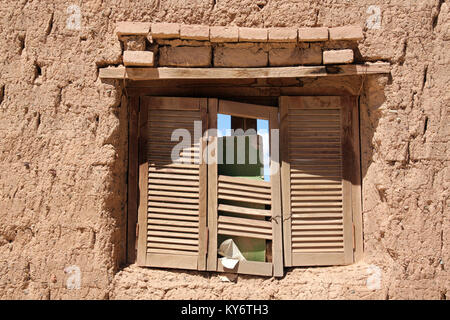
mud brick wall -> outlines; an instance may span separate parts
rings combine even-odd
[[[412,298],[449,299],[450,235],[448,190],[450,179],[448,148],[450,29],[449,0],[400,1],[379,2],[381,28],[368,28],[366,21],[371,21],[373,0],[356,1],[224,0],[167,1],[89,0],[72,4],[61,0],[49,1],[3,0],[0,6],[0,299],[121,298],[269,298],[391,299]],[[392,67],[391,76],[358,77],[361,109],[361,136],[363,179],[364,259],[357,264],[345,267],[288,269],[284,278],[277,280],[241,275],[236,283],[222,283],[215,274],[179,271],[144,269],[125,265],[127,126],[127,106],[121,81],[102,82],[98,77],[98,68],[123,65],[123,51],[156,51],[160,64],[168,55],[167,64],[177,61],[178,45],[168,43],[164,50],[139,36],[128,39],[125,44],[117,39],[116,24],[125,21],[144,22],[148,24],[162,22],[180,24],[268,29],[268,41],[255,46],[252,50],[264,53],[260,63],[284,64],[286,55],[293,55],[297,64],[306,64],[298,52],[305,49],[298,40],[285,48],[276,48],[270,37],[292,40],[293,33],[271,33],[270,28],[294,28],[300,37],[299,28],[358,26],[363,29],[363,39],[351,42],[353,46],[330,45],[330,50],[353,50],[355,61],[388,61]],[[239,41],[231,45],[206,40],[206,33],[200,28],[194,32],[173,31],[189,38],[157,40],[210,42],[219,53],[249,45]],[[328,80],[294,79],[290,83],[295,86],[309,87],[317,93]],[[381,288],[372,289],[365,284],[373,271],[381,275]],[[67,285],[73,272],[75,265],[81,273],[80,287]],[[322,57],[323,63],[332,58],[346,63],[350,58],[333,52]],[[189,48],[202,51],[198,59],[203,65],[209,57],[209,50]],[[243,39],[261,38],[260,32],[246,31]],[[217,39],[237,36],[217,33]],[[350,80],[346,79],[336,85],[347,86]],[[214,61],[226,61],[219,56],[214,56]]]

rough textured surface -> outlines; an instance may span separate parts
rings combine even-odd
[[[279,48],[273,49],[269,51],[269,65],[278,67],[296,65],[320,65],[322,62],[322,51],[320,47],[314,47],[308,48],[301,48],[297,47],[291,48]]]
[[[201,25],[188,25],[182,24],[180,28],[180,39],[197,40],[209,40],[209,26]]]
[[[268,53],[263,50],[257,46],[251,46],[247,48],[243,47],[242,48],[236,47],[219,47],[215,48],[214,53],[214,67],[263,67],[268,65]]]
[[[262,42],[266,42],[268,38],[268,33],[267,29],[261,28],[239,28],[239,41]]]
[[[192,47],[183,47],[185,46],[176,47],[164,46],[159,49],[159,65],[169,67],[173,66],[186,67],[210,67],[211,65],[212,48],[210,46]]]
[[[297,42],[298,36],[298,30],[294,28],[270,28],[268,31],[268,40],[271,42]]]
[[[298,37],[299,41],[308,42],[323,41],[327,41],[329,37],[329,33],[328,28],[299,28],[298,31]]]
[[[339,64],[352,63],[354,60],[354,55],[353,50],[349,49],[345,49],[343,50],[329,50],[323,51],[323,63],[326,64]]]
[[[153,52],[147,51],[124,51],[123,57],[123,61],[125,66],[153,66],[154,64],[154,56]]]
[[[239,38],[239,28],[235,27],[225,27],[213,26],[211,27],[210,28],[210,41],[213,42],[237,42]]]
[[[391,77],[366,77],[361,88],[361,101],[364,236],[365,254],[362,262],[346,267],[291,269],[282,280],[240,276],[237,283],[221,283],[215,274],[122,267],[124,261],[126,193],[127,109],[120,82],[103,83],[97,79],[97,68],[121,63],[121,48],[114,31],[116,22],[125,20],[258,27],[334,27],[351,24],[363,26],[369,16],[366,12],[373,1],[299,1],[271,0],[262,9],[250,0],[196,1],[188,4],[180,1],[83,1],[81,7],[81,30],[66,29],[68,3],[61,0],[49,1],[3,0],[0,6],[0,201],[0,299],[123,298],[315,298],[450,299],[450,231],[448,190],[450,182],[448,113],[450,77],[448,71],[450,48],[449,0],[392,1],[381,5],[382,29],[369,29],[358,46],[357,59],[390,61],[393,67]],[[77,265],[82,272],[81,289],[68,289],[65,267]],[[382,278],[380,289],[369,290],[366,285],[371,265],[379,267]],[[313,80],[293,82],[300,87]],[[338,85],[348,85],[343,79]]]

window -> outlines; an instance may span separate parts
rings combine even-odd
[[[359,212],[360,193],[359,173],[358,128],[355,116],[356,100],[350,97],[279,97],[279,107],[274,107],[207,98],[141,97],[140,102],[139,125],[139,202],[137,252],[137,263],[143,266],[231,272],[271,276],[282,276],[284,266],[336,265],[353,263],[354,240],[353,219]],[[223,252],[218,248],[227,240],[232,241],[244,256],[231,270],[221,259]],[[227,137],[223,135],[224,122],[229,126],[237,127],[266,128],[267,135],[249,131]],[[226,159],[233,159],[235,163],[230,166]],[[243,141],[244,149],[239,149],[239,141]],[[270,164],[264,155],[270,153]],[[251,155],[252,150],[256,152],[256,159]],[[243,161],[236,160],[243,155]]]

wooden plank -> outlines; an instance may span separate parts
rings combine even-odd
[[[219,188],[218,190],[219,194],[229,195],[233,195],[246,197],[253,198],[259,198],[265,200],[270,200],[271,198],[272,197],[268,194],[263,194],[255,193],[240,191],[236,189],[229,189],[221,188],[219,183]]]
[[[152,215],[152,216],[148,218],[148,223],[154,225],[176,226],[189,227],[197,227],[198,229],[198,222],[192,221],[182,221],[172,220],[168,220],[164,218],[157,218]]]
[[[245,226],[237,224],[228,223],[226,222],[220,221],[220,215],[219,217],[219,223],[218,227],[219,231],[219,234],[221,234],[220,230],[227,230],[240,232],[243,234],[247,234],[243,236],[246,237],[252,237],[251,234],[253,234],[264,235],[266,239],[272,239],[272,230],[270,229],[266,229],[259,227],[249,226]]]
[[[242,103],[238,102],[223,100],[219,100],[218,113],[230,115],[236,117],[241,117],[255,119],[262,119],[269,120],[270,114],[272,112],[278,112],[278,108],[274,107],[264,106],[257,106],[253,104]]]
[[[174,268],[178,268],[196,270],[197,268],[197,255],[193,256],[183,255],[171,255],[167,254],[147,253],[146,265],[151,267]]]
[[[282,232],[283,218],[281,192],[281,176],[280,172],[281,168],[280,155],[280,150],[279,145],[280,145],[278,109],[273,108],[270,112],[269,117],[270,141],[270,165],[271,171],[270,175],[271,191],[271,195],[272,201],[271,205],[272,215],[272,231],[273,235],[272,246],[272,252],[273,274],[276,277],[282,277],[284,273],[283,254],[283,236]]]
[[[180,244],[189,245],[187,244],[194,245],[198,245],[198,240],[196,239],[187,239],[175,238],[163,237],[151,236],[147,236],[147,241],[150,242],[169,243]]]
[[[195,245],[176,244],[164,243],[153,242],[148,244],[148,248],[151,249],[157,248],[160,249],[168,249],[173,250],[188,251],[194,253],[195,253],[196,257],[198,256],[198,247]]]
[[[218,208],[217,195],[218,171],[217,166],[213,160],[209,158],[207,167],[208,173],[208,243],[207,266],[207,270],[212,271],[216,271],[218,266],[217,259],[217,224]],[[217,129],[217,123],[218,99],[208,99],[208,129]],[[217,151],[217,137],[210,132],[208,136],[209,142],[208,147],[214,147]]]
[[[162,219],[174,221],[177,220],[185,222],[186,221],[192,221],[198,223],[198,216],[194,215],[175,214],[173,213],[163,213],[149,212],[151,213],[147,213],[147,217],[151,219]]]
[[[149,201],[166,202],[170,202],[192,204],[196,204],[198,208],[199,201],[198,198],[199,197],[193,198],[171,197],[163,196],[154,196],[150,194],[148,198]],[[160,194],[159,191],[158,194]]]
[[[272,201],[268,200],[248,197],[244,197],[228,195],[221,193],[219,193],[218,196],[219,199],[224,200],[229,200],[243,202],[259,204],[265,204],[270,205]]]
[[[181,111],[179,110],[186,111],[200,111],[200,98],[173,97],[153,97],[147,96],[142,98],[148,105],[150,110],[172,110]]]
[[[128,100],[128,114],[129,118],[128,131],[128,169],[127,202],[127,262],[131,264],[136,262],[137,239],[136,235],[138,215],[139,192],[138,188],[139,182],[138,178],[139,164],[138,154],[139,150],[138,138],[139,116],[139,97],[130,97]]]
[[[198,229],[195,230],[195,233],[183,232],[176,232],[168,231],[154,230],[152,229],[147,232],[147,236],[152,236],[168,238],[179,238],[194,239],[198,239]]]
[[[267,188],[252,187],[250,186],[236,184],[230,183],[219,182],[218,186],[220,190],[224,191],[229,189],[242,191],[246,192],[250,192],[254,194],[260,194],[260,195],[268,198],[271,197],[271,189]]]
[[[223,266],[219,259],[217,259],[216,262],[217,267],[217,271],[221,272],[234,273],[245,274],[265,276],[272,276],[273,272],[273,267],[272,263],[261,262],[251,261],[239,261],[234,269],[228,269]]]
[[[362,192],[361,169],[360,134],[359,121],[359,104],[356,96],[354,96],[349,98],[349,107],[352,113],[352,123],[354,162],[353,170],[354,178],[352,182],[352,207],[354,231],[354,241],[355,245],[354,252],[354,262],[361,260],[363,257],[364,244],[363,237],[362,205]]]
[[[148,212],[151,213],[163,213],[163,214],[167,213],[174,214],[187,215],[198,216],[198,210],[178,209],[168,208],[166,207],[162,208],[151,206],[148,208]]]
[[[199,182],[199,181],[179,180],[161,179],[149,178],[149,183],[151,184],[160,185],[177,186],[198,187],[200,183]]]
[[[198,227],[194,227],[176,226],[168,225],[156,224],[152,224],[149,218],[149,229],[152,230],[169,231],[185,233],[194,233],[198,235]]]
[[[311,266],[342,265],[344,262],[344,255],[341,253],[332,253],[329,252],[325,253],[296,253],[293,262],[294,265]]]
[[[208,201],[207,197],[208,189],[208,182],[207,177],[208,173],[208,169],[205,161],[200,161],[199,170],[199,183],[200,181],[199,190],[199,247],[198,266],[198,270],[206,270],[207,268],[208,235],[207,220],[207,210]],[[199,107],[201,114],[202,129],[199,137],[193,136],[194,144],[200,144],[200,151],[199,157],[203,158],[203,153],[207,143],[204,141],[203,136],[208,127],[208,99],[201,99],[199,102]]]
[[[351,107],[349,103],[349,98],[347,97],[342,98],[341,118],[342,124],[342,134],[341,139],[342,143],[343,163],[343,211],[344,217],[343,221],[344,227],[344,239],[345,259],[345,263],[349,264],[353,262],[353,232],[352,209],[352,182],[354,167],[353,141],[352,116]]]
[[[222,223],[226,223],[239,225],[254,226],[259,227],[263,229],[272,229],[272,225],[271,222],[262,220],[251,219],[247,218],[242,218],[227,216],[219,216],[218,220],[219,224]]]
[[[198,196],[198,190],[199,190],[197,186],[190,186],[186,187],[182,186],[176,186],[161,184],[157,184],[149,183],[148,185],[148,189],[151,190],[157,190],[158,192],[162,190],[173,191],[187,192],[191,192],[195,193],[196,196]]]
[[[237,206],[221,204],[219,204],[218,209],[218,211],[233,213],[243,214],[257,216],[264,216],[268,217],[272,216],[271,211],[271,210],[258,209],[241,207]]]
[[[292,251],[291,228],[291,189],[290,176],[291,166],[289,156],[289,136],[288,119],[289,99],[286,97],[279,97],[280,113],[280,138],[281,172],[282,207],[283,219],[283,234],[284,256],[284,264],[287,266],[292,266]]]
[[[229,79],[264,78],[286,78],[309,77],[336,76],[380,74],[390,73],[390,63],[375,63],[371,64],[367,63],[362,65],[345,65],[315,66],[255,68],[136,68],[114,67],[100,68],[99,77],[103,79],[120,79],[143,80],[166,79]]]
[[[272,235],[270,235],[259,233],[247,231],[239,231],[223,228],[219,223],[218,234],[223,235],[245,237],[257,239],[261,239],[272,240]]]
[[[197,254],[196,252],[180,250],[168,249],[152,248],[148,248],[147,253],[167,254],[184,255],[195,256],[196,258]]]
[[[173,179],[186,180],[197,181],[198,183],[199,177],[198,175],[177,174],[168,173],[167,175],[166,173],[152,172],[151,169],[149,175],[150,181],[153,181],[152,178],[157,179]]]
[[[183,199],[179,201],[191,201],[197,203],[198,203],[198,193],[183,192],[179,192],[165,191],[160,190],[156,193],[160,196],[153,196],[153,192],[152,191],[149,195],[149,199],[151,198],[156,200],[157,198],[161,199],[175,197],[181,199]]]
[[[138,220],[138,237],[137,260],[137,264],[141,266],[146,265],[147,257],[147,241],[146,236],[147,224],[148,180],[148,163],[146,155],[147,129],[147,113],[148,107],[145,102],[141,101],[140,103],[139,124],[138,132],[139,138],[139,187],[138,191],[139,193]]]
[[[150,208],[157,207],[158,207],[171,211],[170,209],[174,208],[177,209],[183,209],[198,210],[199,206],[198,202],[195,204],[178,203],[174,202],[163,202],[153,201],[149,201],[148,204]]]
[[[252,186],[266,188],[271,188],[271,183],[263,180],[257,180],[248,178],[236,177],[235,177],[220,175],[218,178],[219,183],[222,182],[227,182],[232,184],[236,184]]]

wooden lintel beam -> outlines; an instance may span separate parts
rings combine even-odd
[[[377,74],[385,74],[390,72],[390,63],[370,63],[372,64],[348,65],[312,66],[284,67],[250,68],[169,68],[165,67],[155,68],[143,68],[109,67],[100,69],[100,78],[105,79],[153,80],[168,79],[236,79],[259,78],[287,78],[310,77],[339,76],[364,75]]]

